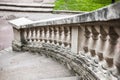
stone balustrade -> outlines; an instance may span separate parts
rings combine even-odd
[[[49,43],[65,47],[70,48],[71,46],[71,27],[67,26],[49,26],[45,27],[39,27],[27,28],[20,30],[22,31],[23,41],[23,42],[27,43],[25,42],[30,43]]]
[[[85,79],[94,80],[116,80],[120,79],[120,65],[119,61],[120,57],[120,46],[119,48],[120,42],[120,14],[120,2],[118,2],[107,7],[100,9],[99,10],[83,14],[79,14],[63,18],[54,19],[42,21],[37,21],[26,24],[18,25],[13,22],[15,21],[10,21],[10,22],[13,26],[14,30],[14,34],[15,38],[13,42],[13,49],[16,50],[22,50],[26,48],[26,45],[28,45],[32,44],[34,47],[31,48],[27,46],[28,49],[25,50],[32,50],[35,51],[42,52],[57,59],[59,61],[65,62],[66,65],[70,65],[67,67],[72,70],[76,73],[80,75]],[[87,73],[89,73],[89,75],[85,76],[82,75]],[[44,47],[44,43],[46,45],[50,47]],[[56,52],[56,55],[54,52],[53,55],[51,51]],[[35,45],[38,45],[38,46],[36,49]],[[43,44],[42,46],[37,44]],[[39,50],[42,48],[44,50]]]

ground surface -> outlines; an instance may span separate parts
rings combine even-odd
[[[11,44],[13,39],[13,35],[12,26],[9,24],[8,23],[6,20],[0,19],[0,50],[8,47],[12,45]]]
[[[0,52],[0,80],[38,80],[51,78],[55,78],[68,77],[72,76],[72,75],[69,70],[68,70],[62,65],[58,63],[50,58],[48,58],[42,55],[42,56],[38,54],[27,52],[23,52],[3,51],[4,52]]]

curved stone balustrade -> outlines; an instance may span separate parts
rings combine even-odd
[[[120,49],[118,46],[120,43],[119,38],[120,40],[120,2],[119,2],[109,6],[93,12],[83,14],[79,14],[65,18],[54,19],[41,21],[37,21],[26,24],[22,24],[20,25],[15,23],[14,20],[9,22],[13,25],[14,31],[14,36],[15,38],[13,42],[13,50],[20,50],[18,51],[24,50],[42,53],[55,59],[61,63],[65,64],[68,68],[76,74],[82,76],[83,79],[96,80],[116,80],[120,79],[120,71],[119,67],[120,67],[119,61],[120,57],[119,58],[120,53]]]
[[[71,44],[71,36],[70,38],[71,34],[71,29],[70,28],[72,27],[69,27],[65,26],[67,27],[63,26],[50,26],[46,27],[39,27],[41,28],[36,27],[27,29],[26,28],[21,30],[23,34],[22,34],[24,41],[23,39],[23,44],[24,42],[27,43],[25,42],[30,43],[38,43],[36,42],[43,43],[49,43],[59,45],[65,47],[70,48]]]

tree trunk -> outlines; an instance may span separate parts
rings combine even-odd
[[[112,0],[112,3],[115,3],[115,0]]]

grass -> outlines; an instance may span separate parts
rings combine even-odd
[[[111,0],[56,0],[55,4],[55,8],[53,9],[58,10],[68,10],[81,11],[89,11],[96,10],[97,9],[105,6],[111,4]],[[116,1],[120,1],[120,0],[116,0]]]

